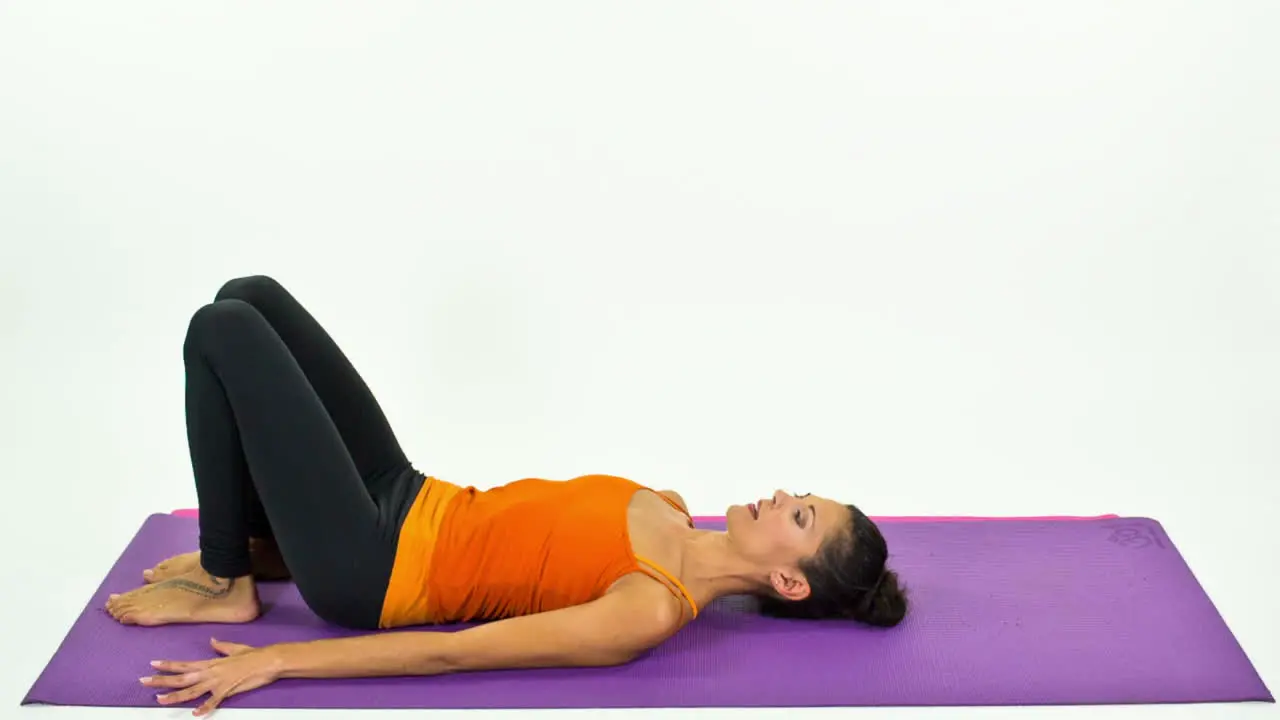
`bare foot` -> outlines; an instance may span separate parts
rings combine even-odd
[[[175,556],[161,562],[150,569],[142,571],[146,583],[158,583],[187,573],[200,568],[199,559],[201,554],[197,551]]]
[[[258,617],[260,610],[253,579],[249,576],[232,579],[215,578],[198,568],[155,583],[146,585],[124,594],[111,594],[106,605],[107,611],[121,624],[152,626],[183,623],[247,623]]]
[[[278,548],[274,542],[253,538],[250,542],[250,563],[252,576],[255,580],[264,582],[290,580],[290,572],[286,566]],[[145,583],[158,583],[200,569],[200,552],[196,551],[175,556],[161,562],[152,568],[142,571]]]

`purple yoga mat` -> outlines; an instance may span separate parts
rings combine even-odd
[[[1067,522],[1039,520],[884,523],[882,527],[914,603],[907,620],[895,629],[881,630],[843,622],[783,621],[756,616],[744,598],[716,602],[669,642],[634,663],[612,668],[492,671],[437,677],[283,681],[227,700],[226,708],[530,708],[1068,704],[1275,701],[1159,523],[1145,518],[1116,518]],[[194,519],[153,514],[121,556],[23,702],[48,704],[153,707],[153,692],[136,682],[152,660],[210,658],[209,636],[256,645],[350,634],[324,625],[304,606],[292,585],[277,583],[260,586],[266,614],[253,624],[149,627],[118,626],[101,608],[108,594],[137,586],[142,570],[167,556],[197,547]]]

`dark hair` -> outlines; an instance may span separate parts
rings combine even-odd
[[[887,545],[877,526],[855,506],[849,505],[851,521],[826,541],[814,556],[801,561],[800,568],[810,585],[810,594],[800,601],[789,601],[774,595],[761,598],[761,612],[769,616],[804,619],[851,619],[874,626],[889,627],[897,625],[906,615],[907,601],[905,590],[899,584],[897,574],[886,566],[888,554]]]

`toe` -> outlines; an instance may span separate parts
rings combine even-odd
[[[120,608],[119,613],[120,617],[120,621],[126,624],[137,624],[139,615],[144,614],[143,608],[139,608],[136,604],[131,603]]]

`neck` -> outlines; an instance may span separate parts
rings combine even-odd
[[[693,530],[683,543],[682,562],[680,574],[682,582],[697,596],[705,598],[702,602],[707,603],[723,596],[755,593],[763,591],[768,585],[766,576],[759,568],[741,558],[729,544],[727,534],[719,531]]]

